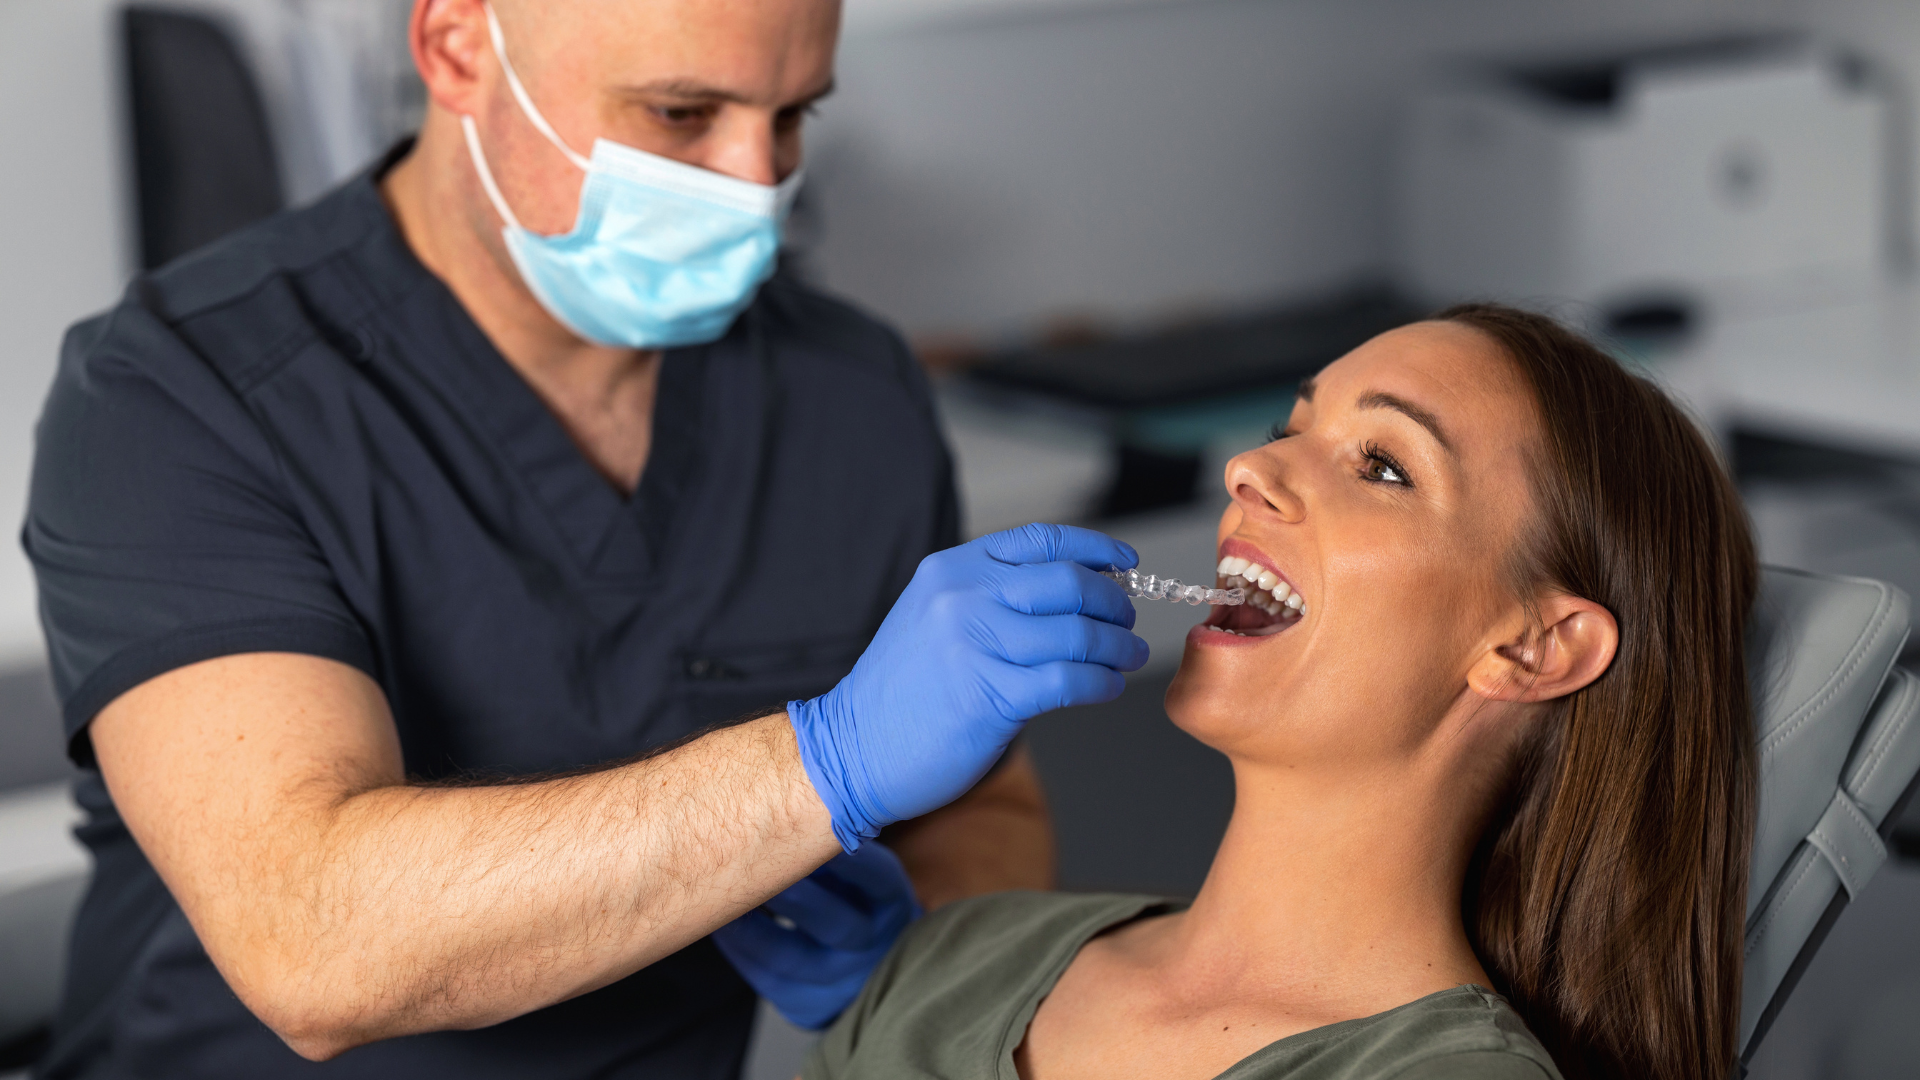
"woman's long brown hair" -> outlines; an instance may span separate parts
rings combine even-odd
[[[1735,1069],[1746,887],[1758,779],[1743,641],[1759,578],[1749,527],[1735,487],[1697,427],[1657,388],[1549,318],[1496,305],[1457,306],[1434,317],[1476,329],[1500,345],[1535,394],[1545,435],[1531,468],[1537,518],[1515,555],[1514,581],[1523,596],[1559,589],[1604,605],[1618,621],[1619,647],[1610,668],[1594,683],[1557,703],[1518,753],[1510,787],[1482,839],[1465,897],[1468,928],[1483,963],[1568,1077],[1645,1077],[1660,1080],[1720,1080]]]

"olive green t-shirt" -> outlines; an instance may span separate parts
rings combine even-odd
[[[911,928],[876,970],[860,997],[818,1043],[804,1070],[805,1080],[1018,1080],[1012,1059],[1039,1004],[1083,945],[1098,933],[1133,920],[1179,910],[1184,904],[1155,897],[1017,892],[978,898],[949,905]],[[1561,1080],[1549,1057],[1508,1003],[1490,990],[1464,984],[1379,1014],[1321,1027],[1278,1040],[1229,1068],[1219,1080]]]

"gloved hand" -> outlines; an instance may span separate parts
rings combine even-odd
[[[1138,558],[1129,546],[1090,529],[1030,524],[928,556],[849,675],[822,697],[787,705],[807,775],[830,813],[835,834],[848,853],[892,822],[920,816],[961,796],[987,771],[1031,717],[1056,708],[1112,700],[1125,688],[1120,672],[1139,669],[1148,659],[1148,645],[1131,632],[1135,612],[1119,585],[1088,567],[1134,567]]]
[[[839,855],[756,910],[717,930],[711,935],[725,957],[761,996],[769,1000],[790,1022],[812,1031],[826,1027],[855,999],[869,975],[901,933],[922,911],[900,861],[883,844],[871,843],[852,854]]]

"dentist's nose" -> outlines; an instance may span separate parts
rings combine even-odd
[[[714,134],[712,149],[701,163],[705,168],[748,182],[771,186],[781,181],[778,156],[778,142],[773,117],[738,116]]]

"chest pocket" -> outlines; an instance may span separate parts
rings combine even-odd
[[[684,651],[678,659],[677,694],[694,725],[701,726],[736,717],[758,708],[784,705],[789,700],[816,696],[832,688],[852,667],[870,640],[866,634],[753,643],[717,644],[711,647]]]

